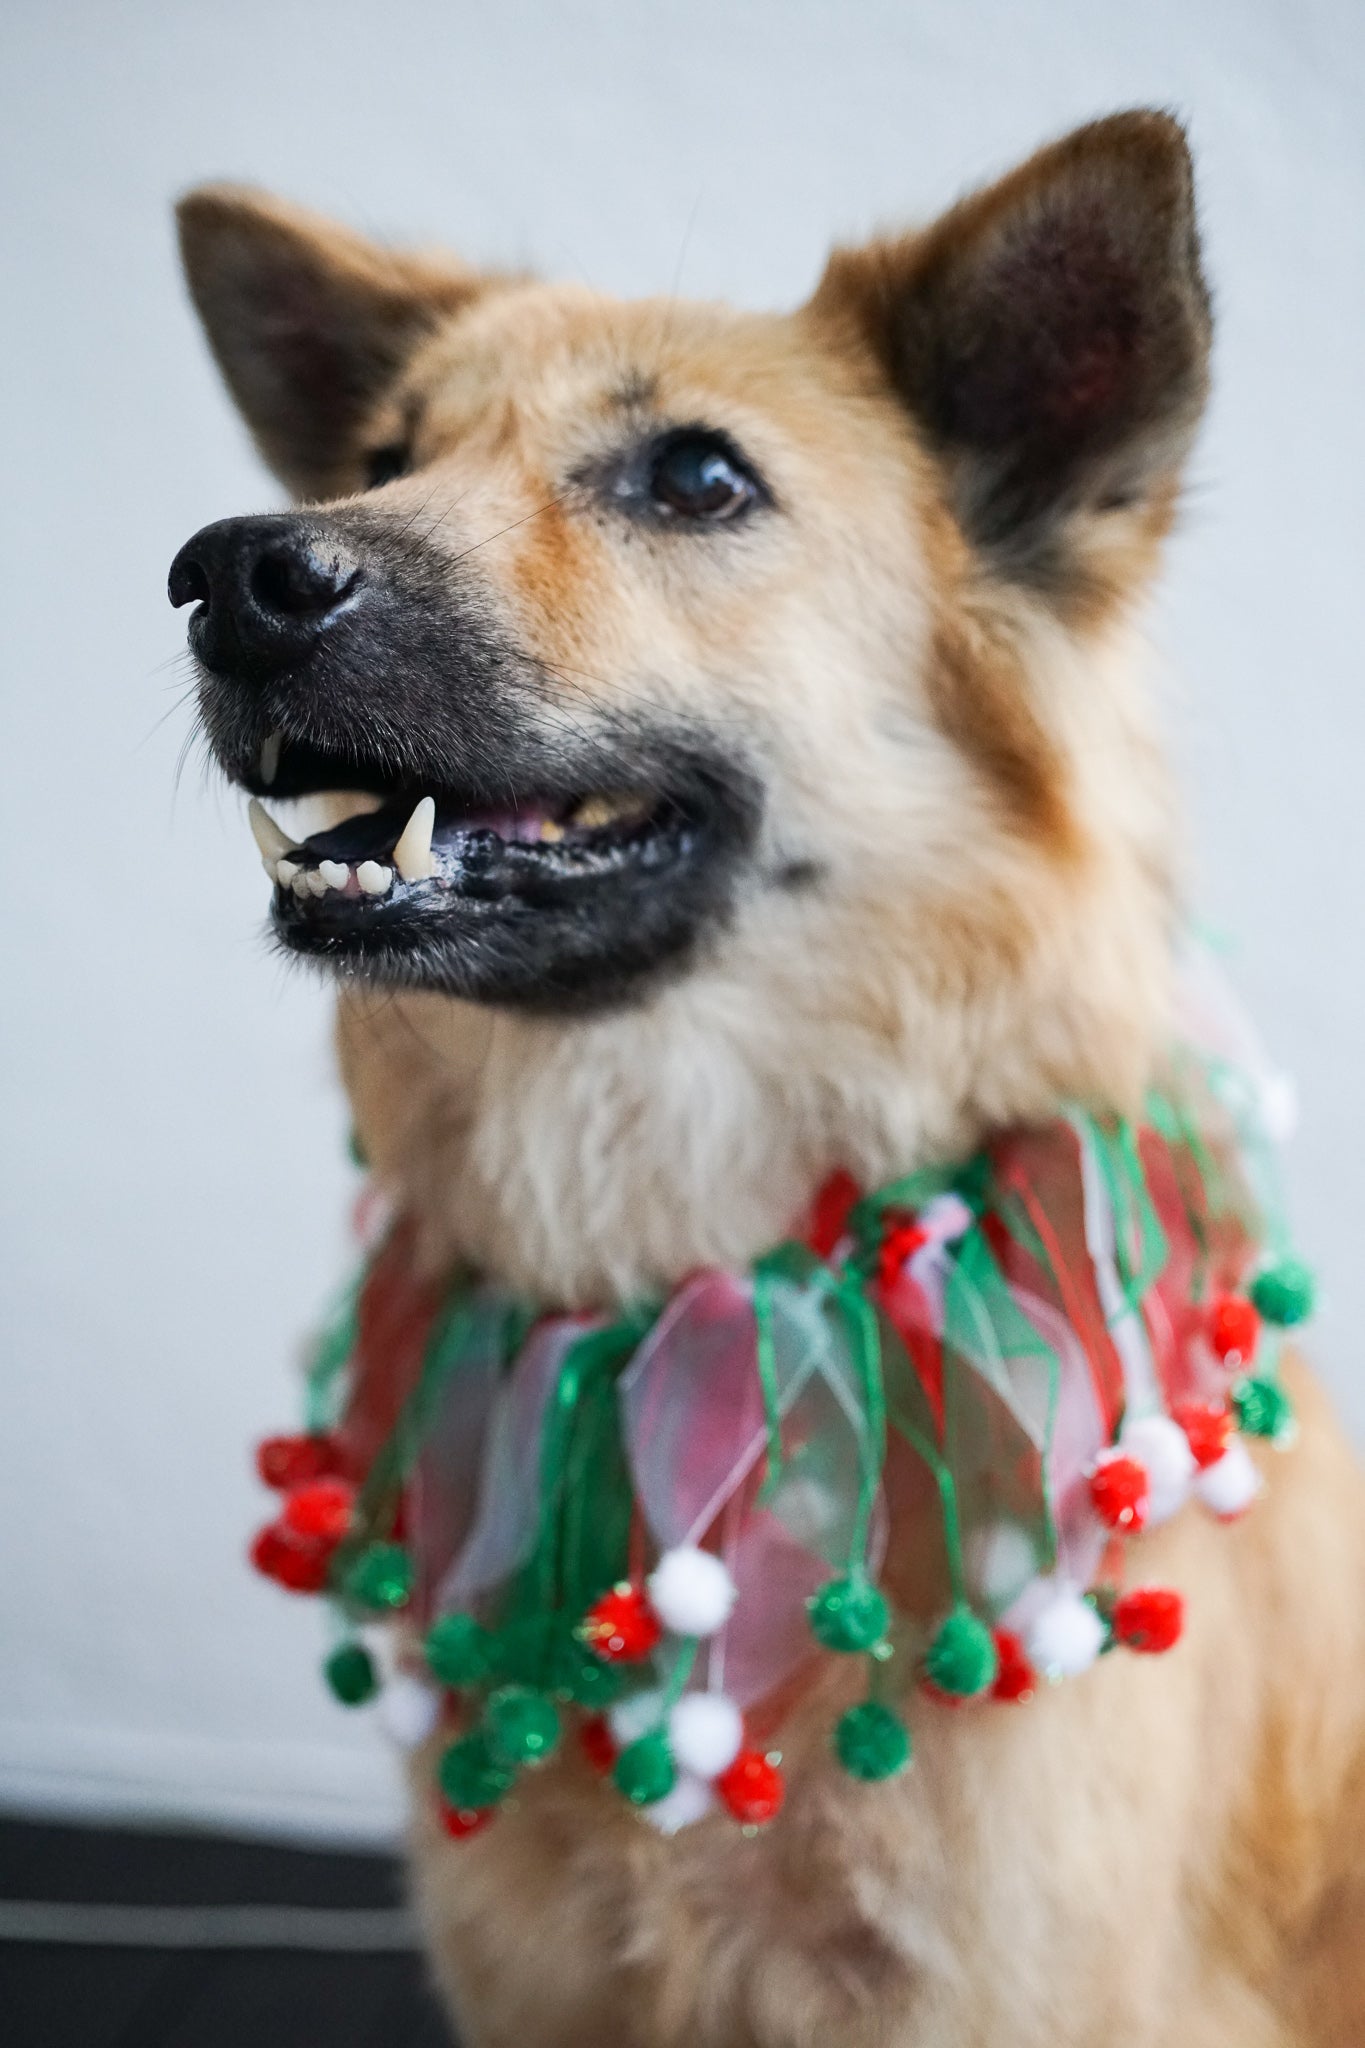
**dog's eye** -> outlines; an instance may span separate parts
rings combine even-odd
[[[758,482],[729,443],[719,436],[699,431],[686,431],[670,437],[654,454],[649,473],[649,493],[656,507],[666,514],[695,521],[718,522],[733,518],[760,496]]]
[[[370,452],[365,461],[366,489],[377,489],[404,475],[409,468],[409,450],[405,444],[392,444]]]

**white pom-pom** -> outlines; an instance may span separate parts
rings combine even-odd
[[[1025,1632],[1025,1647],[1030,1662],[1040,1674],[1053,1680],[1079,1675],[1095,1662],[1106,1640],[1106,1628],[1094,1608],[1073,1588],[1055,1584],[1050,1596],[1034,1613]]]
[[[1262,1489],[1262,1481],[1245,1443],[1239,1438],[1234,1438],[1219,1459],[1199,1473],[1195,1489],[1202,1503],[1221,1519],[1235,1519],[1250,1508]]]
[[[715,1779],[732,1764],[743,1746],[744,1731],[742,1714],[735,1703],[720,1693],[697,1692],[684,1695],[670,1711],[668,1726],[669,1745],[679,1769],[706,1781]]]
[[[665,1835],[671,1835],[703,1818],[715,1803],[711,1786],[703,1779],[681,1771],[670,1791],[661,1799],[638,1809],[643,1818]]]
[[[1162,1414],[1138,1417],[1124,1424],[1120,1433],[1118,1450],[1141,1465],[1149,1477],[1149,1496],[1145,1527],[1151,1529],[1170,1519],[1190,1498],[1197,1467],[1186,1434],[1171,1417]]]
[[[613,1739],[619,1748],[624,1748],[659,1727],[664,1717],[664,1695],[661,1689],[652,1688],[630,1695],[607,1709],[608,1723]]]
[[[663,1626],[674,1634],[689,1637],[708,1637],[716,1633],[727,1622],[736,1598],[736,1588],[729,1572],[720,1559],[699,1548],[683,1545],[664,1552],[646,1584],[650,1603]]]
[[[945,1191],[929,1200],[919,1212],[916,1220],[931,1241],[951,1244],[962,1238],[972,1226],[975,1220],[972,1210],[961,1196],[951,1191]]]
[[[379,1696],[377,1710],[379,1721],[392,1740],[405,1750],[417,1749],[433,1733],[441,1715],[441,1696],[439,1691],[410,1672],[395,1670],[387,1677]]]

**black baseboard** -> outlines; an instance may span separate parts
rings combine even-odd
[[[404,1918],[401,1869],[393,1857],[276,1846],[221,1836],[80,1827],[8,1819],[0,1822],[0,2037],[8,2048],[453,2048]]]

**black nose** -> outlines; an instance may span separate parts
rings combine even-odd
[[[187,628],[193,650],[209,670],[249,680],[264,680],[302,659],[359,592],[363,579],[358,559],[340,535],[324,523],[298,514],[225,519],[202,528],[177,554],[168,573],[168,595],[173,606],[198,603]]]

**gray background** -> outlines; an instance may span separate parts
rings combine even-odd
[[[1365,1428],[1365,1379],[1357,1363],[1365,1096],[1362,1068],[1360,563],[1365,526],[1365,427],[1358,386],[1365,318],[1365,12],[1344,0],[900,0],[617,0],[561,5],[459,0],[203,0],[82,6],[9,0],[0,96],[6,402],[0,759],[3,788],[3,1371],[0,1404],[0,1796],[17,1803],[193,1815],[363,1835],[385,1830],[396,1808],[393,1769],[371,1724],[329,1705],[315,1678],[320,1622],[247,1574],[239,1555],[264,1506],[246,1464],[254,1435],[293,1420],[292,1341],[341,1268],[349,1187],[322,994],[271,962],[259,937],[265,894],[237,801],[176,760],[190,725],[163,574],[176,545],[205,520],[272,500],[191,326],[172,261],[168,200],[202,176],[248,176],[381,232],[450,240],[471,257],[534,264],[622,292],[681,289],[763,305],[804,295],[830,240],[928,212],[1065,126],[1126,103],[1173,105],[1192,126],[1220,318],[1216,397],[1152,630],[1177,679],[1171,706],[1204,915],[1240,942],[1240,983],[1305,1101],[1291,1169],[1301,1238],[1324,1272],[1328,1301],[1313,1343],[1358,1431]]]

